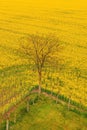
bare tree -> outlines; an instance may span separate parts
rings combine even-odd
[[[25,55],[29,60],[29,61],[33,61],[32,62],[35,66],[37,70],[38,74],[38,80],[39,90],[39,94],[41,93],[42,79],[42,73],[44,65],[48,65],[54,62],[55,62],[56,58],[57,60],[58,53],[57,55],[59,48],[59,42],[58,38],[54,35],[51,34],[47,35],[33,34],[31,35],[30,35],[26,37],[22,37],[21,41],[21,45],[20,49]]]

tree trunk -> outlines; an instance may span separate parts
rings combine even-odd
[[[40,70],[39,73],[39,94],[41,94],[41,90],[42,80],[42,75]]]
[[[9,130],[9,119],[7,119],[6,122],[6,130]]]

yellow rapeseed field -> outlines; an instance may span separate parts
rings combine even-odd
[[[0,0],[0,96],[3,97],[4,102],[8,101],[8,102],[4,104],[2,103],[2,107],[0,107],[0,113],[5,111],[17,101],[19,101],[24,94],[22,90],[21,89],[25,90],[25,96],[28,91],[29,86],[27,85],[24,88],[24,84],[30,84],[32,86],[37,84],[37,80],[36,75],[32,70],[24,69],[25,67],[28,63],[27,59],[21,55],[23,54],[18,53],[18,49],[20,44],[20,38],[29,34],[36,33],[52,33],[58,36],[60,41],[61,41],[63,48],[59,53],[59,56],[62,60],[62,68],[60,72],[58,71],[52,73],[51,76],[51,81],[48,81],[46,76],[50,75],[50,71],[49,74],[44,76],[45,81],[44,79],[43,87],[45,87],[44,83],[48,84],[49,88],[52,84],[53,77],[56,81],[58,77],[64,84],[62,88],[61,86],[61,94],[66,95],[64,96],[69,97],[71,95],[72,100],[73,100],[86,106],[87,106],[87,19],[86,0],[76,0],[78,1],[72,0],[71,1],[65,0],[61,0],[61,3],[56,0],[52,1],[46,0],[47,1],[39,0],[12,0],[14,1],[8,0]],[[21,69],[17,73],[13,70],[18,67],[25,66],[21,68],[25,70],[22,70],[24,71],[20,73]],[[17,94],[15,98],[14,95],[10,102],[9,101],[9,100],[14,93],[15,91]],[[13,93],[8,94],[12,87],[14,88]],[[20,83],[18,82],[23,82],[21,87]],[[7,93],[2,92],[4,89]],[[20,94],[21,92],[21,96],[19,96]],[[1,101],[2,102],[2,99],[0,99]]]

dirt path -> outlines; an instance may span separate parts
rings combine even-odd
[[[18,103],[12,107],[5,113],[4,112],[4,116],[3,114],[1,119],[0,120],[0,124],[1,122],[3,117],[5,120],[7,116],[11,116],[9,115],[16,110],[24,101],[28,100],[29,96],[30,95],[27,96],[22,100]],[[44,94],[43,95],[50,98],[51,99],[56,101],[57,102],[58,102],[64,106],[66,106],[68,110],[68,103],[63,101],[64,100],[59,99],[55,96],[51,94],[46,93],[48,92],[43,92],[40,94]],[[70,109],[75,109],[81,112],[87,112],[87,111],[83,109],[78,107],[71,104],[70,105]],[[31,91],[30,94],[31,95],[32,94],[39,93],[39,90],[37,89],[35,89]]]
[[[44,94],[45,96],[50,98],[51,99],[56,101],[60,103],[68,108],[68,103],[63,101],[64,100],[59,99],[55,96],[51,94],[49,94],[46,92],[42,92],[43,96]],[[80,112],[87,112],[87,111],[74,105],[71,104],[69,105],[70,109],[75,109],[79,111]],[[32,94],[35,93],[39,93],[38,89],[34,90],[30,93]]]

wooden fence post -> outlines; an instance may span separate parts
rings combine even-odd
[[[10,114],[7,114],[6,117],[6,130],[9,130],[9,122]]]

